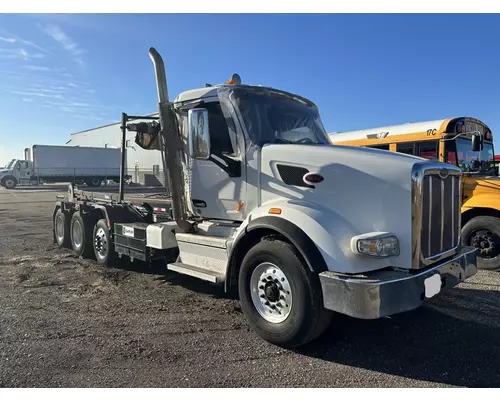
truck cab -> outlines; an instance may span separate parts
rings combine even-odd
[[[4,167],[6,168],[0,170],[0,184],[5,187],[9,189],[13,188],[19,184],[25,183],[29,183],[31,179],[31,175],[33,174],[33,165],[31,161],[15,159],[13,159]]]
[[[57,203],[54,212],[54,233],[56,242],[63,246],[69,229],[76,255],[92,249],[98,263],[111,264],[116,255],[146,261],[164,256],[167,269],[215,283],[223,284],[227,292],[237,295],[248,323],[265,340],[286,347],[298,347],[323,334],[336,312],[363,319],[374,319],[414,309],[443,290],[454,286],[476,273],[476,250],[460,243],[461,172],[458,167],[402,154],[373,149],[330,145],[316,105],[311,101],[295,94],[269,87],[242,84],[238,76],[223,84],[187,91],[169,102],[163,61],[155,49],[149,49],[156,71],[160,119],[149,123],[127,124],[125,113],[122,127],[137,132],[136,142],[140,147],[162,151],[171,195],[171,221],[155,223],[146,204],[141,207],[120,200],[102,204],[70,188],[68,198]]]

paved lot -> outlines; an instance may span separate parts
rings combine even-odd
[[[75,259],[69,252],[56,249],[51,240],[51,215],[56,194],[55,190],[0,190],[0,387],[142,386],[177,387],[249,386],[256,387],[291,386],[333,387],[346,386],[369,387],[500,386],[500,273],[481,271],[467,283],[463,284],[415,311],[376,321],[361,321],[341,316],[336,317],[322,339],[298,351],[284,350],[264,342],[249,329],[236,301],[225,297],[221,288],[160,269],[147,270],[140,263],[126,264],[119,268],[101,268],[93,261]]]

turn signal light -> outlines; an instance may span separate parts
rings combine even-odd
[[[280,215],[282,211],[280,208],[272,208],[269,210],[269,214],[271,214]]]

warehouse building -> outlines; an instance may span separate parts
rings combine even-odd
[[[126,145],[126,162],[128,174],[132,176],[132,181],[141,184],[151,186],[164,184],[164,177],[162,169],[162,160],[160,151],[143,149],[135,143],[135,132],[127,132]],[[71,139],[66,144],[73,146],[82,146],[103,147],[120,148],[122,135],[120,122],[110,124],[82,131],[71,134]],[[156,113],[150,115],[158,115]]]

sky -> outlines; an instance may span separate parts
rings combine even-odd
[[[122,112],[138,115],[156,112],[157,102],[154,72],[147,50],[153,45],[165,60],[170,98],[186,90],[224,82],[237,72],[244,83],[271,86],[306,96],[317,104],[327,133],[462,116],[478,118],[500,135],[500,15],[475,14],[125,14],[0,14],[0,165],[4,165],[12,158],[23,158],[23,148],[38,144],[65,144],[72,133],[118,121]]]

